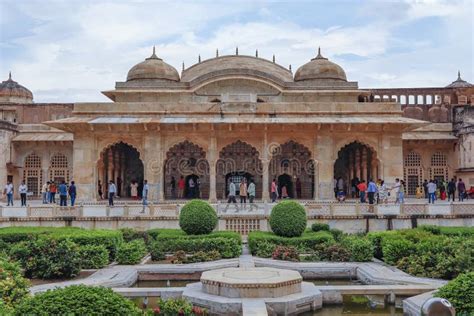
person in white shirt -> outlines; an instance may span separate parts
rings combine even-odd
[[[19,187],[19,191],[21,200],[21,206],[26,206],[26,201],[28,189],[24,181],[23,180]]]
[[[44,184],[43,185],[41,191],[43,202],[43,204],[47,204],[48,202],[48,193],[49,181]]]
[[[108,198],[109,206],[113,206],[114,204],[114,197],[117,191],[116,187],[114,183],[114,181],[110,180],[109,184],[108,193]]]
[[[4,193],[7,197],[7,206],[13,206],[13,199],[14,187],[12,183],[8,181],[4,189]]]
[[[142,213],[146,212],[145,211],[145,209],[148,203],[148,200],[149,186],[146,179],[145,181],[144,179],[144,186],[143,184],[142,194],[143,208]]]
[[[436,193],[437,187],[436,183],[432,180],[431,179],[427,186],[428,194],[428,202],[434,204],[434,202],[436,198]]]

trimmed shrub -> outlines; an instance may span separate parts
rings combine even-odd
[[[372,243],[368,239],[364,237],[354,236],[348,236],[343,239],[342,243],[347,250],[348,250],[351,255],[350,261],[359,262],[364,262],[371,261],[373,257],[373,248]]]
[[[394,265],[403,257],[407,257],[413,253],[416,249],[414,243],[405,239],[395,238],[390,238],[382,241],[382,250],[384,261],[389,264]]]
[[[328,261],[336,261],[345,262],[350,261],[351,257],[351,253],[346,248],[339,244],[334,244],[329,246],[325,249],[323,254],[323,258]]]
[[[79,247],[79,256],[81,259],[81,269],[99,269],[104,267],[108,264],[109,260],[109,254],[105,246],[101,245],[85,245]]]
[[[166,300],[160,298],[158,302],[158,306],[153,311],[153,315],[162,315],[169,316],[173,315],[188,316],[204,316],[208,314],[206,309],[194,306],[188,301],[182,298],[170,298]]]
[[[157,242],[152,242],[148,244],[148,251],[150,252],[151,258],[153,261],[157,261],[164,260],[166,257],[165,253],[162,246],[161,247],[161,243]]]
[[[204,201],[200,200],[192,200],[185,205],[182,209],[179,218],[179,225],[183,231],[190,235],[197,235],[208,234],[212,232],[216,226],[218,221],[217,215],[215,211],[210,204]]]
[[[130,242],[121,244],[118,250],[117,257],[117,262],[122,265],[132,265],[140,263],[140,262],[147,253],[147,249],[144,241],[140,239],[137,239]]]
[[[454,306],[456,310],[456,315],[474,315],[474,272],[470,272],[468,273],[462,274],[444,286],[439,289],[435,294],[435,296],[444,298],[451,302]]]
[[[255,254],[256,256],[264,258],[268,258],[272,257],[273,253],[273,252],[277,246],[275,246],[275,244],[265,241],[258,243],[258,247]]]
[[[60,288],[37,294],[36,295],[21,302],[15,309],[15,315],[21,316],[22,315],[38,316],[49,315],[121,315],[136,316],[143,315],[143,312],[131,301],[116,293],[112,289],[101,287],[90,287],[82,285],[74,285],[64,288]]]
[[[70,278],[75,276],[79,273],[81,266],[81,259],[79,255],[79,249],[78,245],[69,240],[59,240],[49,237],[44,236],[34,240],[20,244],[12,248],[11,254],[12,258],[18,260],[25,270],[26,277],[35,277],[44,279],[59,278]]]
[[[338,242],[341,241],[342,237],[344,236],[344,232],[342,230],[336,229],[330,229],[329,232],[333,235],[334,239]]]
[[[307,219],[306,212],[304,207],[298,203],[294,201],[286,200],[279,203],[272,208],[272,210],[269,221],[270,226],[272,230],[276,235],[284,237],[298,237],[302,235],[306,228],[307,223]]]
[[[295,247],[289,246],[290,247],[282,246],[277,246],[274,251],[272,255],[272,259],[282,260],[289,261],[299,261],[299,255]]]
[[[0,257],[0,303],[3,304],[4,313],[0,313],[0,315],[6,314],[9,310],[11,308],[23,299],[29,293],[28,289],[29,283],[23,276],[19,265],[15,262],[11,262],[8,258],[4,257]],[[0,312],[2,311],[2,307],[0,307]]]
[[[129,242],[136,239],[143,239],[146,243],[148,239],[148,235],[147,232],[143,231],[139,231],[131,228],[121,228],[120,230],[123,236],[123,240],[126,242]]]
[[[324,223],[315,222],[317,223],[313,223],[311,227],[312,231],[316,232],[321,231],[330,231],[330,226],[328,224]]]
[[[104,245],[107,249],[109,253],[109,262],[115,260],[116,253],[119,245],[121,244],[123,240],[121,231],[115,230],[103,230],[99,229],[95,230],[89,230],[72,227],[7,227],[5,228],[0,228],[0,240],[9,243],[17,243],[23,241],[30,241],[42,236],[47,236],[59,240],[63,240],[67,239],[79,245]]]
[[[260,247],[268,248],[268,244],[274,245],[273,249],[277,246],[292,246],[304,251],[310,251],[314,249],[316,245],[323,244],[327,245],[335,243],[333,236],[329,232],[323,231],[317,232],[307,231],[300,237],[281,237],[269,232],[254,231],[248,234],[248,242],[249,248],[252,254],[255,255],[260,252]]]
[[[419,227],[419,229],[429,232],[433,234],[437,234],[449,236],[473,236],[474,234],[474,227],[448,227],[440,226],[428,225],[424,225]]]

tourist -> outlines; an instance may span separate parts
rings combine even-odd
[[[334,177],[333,181],[333,185],[334,197],[337,199],[338,192],[337,188],[338,180]]]
[[[459,199],[460,203],[461,202],[464,200],[466,193],[466,188],[465,184],[460,177],[458,181],[457,187]],[[467,199],[467,196],[466,197]]]
[[[14,187],[11,181],[7,181],[7,185],[6,183],[4,190],[4,193],[7,197],[7,206],[13,206],[13,199]]]
[[[343,177],[339,177],[337,181],[337,190],[338,192],[342,191],[346,191],[344,189],[344,182],[342,178]]]
[[[22,181],[19,187],[19,190],[21,202],[21,206],[26,206],[26,202],[28,189],[24,181]]]
[[[448,196],[448,201],[453,201],[454,203],[455,197],[456,187],[456,183],[453,177],[448,184],[447,186]]]
[[[366,201],[366,194],[367,186],[364,180],[361,180],[357,187],[359,192],[360,201],[361,203],[365,203]]]
[[[395,199],[395,204],[399,204],[400,202],[400,189],[401,185],[400,180],[399,178],[396,178],[394,186],[390,189],[394,191]]]
[[[227,202],[228,204],[232,202],[233,203],[237,203],[236,200],[236,187],[231,178],[229,181],[229,189],[228,200]]]
[[[195,182],[191,176],[188,181],[188,198],[195,198]]]
[[[246,204],[247,192],[247,188],[246,179],[244,178],[242,178],[239,187],[239,191],[240,203]]]
[[[405,191],[406,185],[404,180],[400,180],[400,186],[398,194],[398,200],[400,204],[403,204],[404,202]]]
[[[416,196],[417,199],[421,199],[424,195],[423,191],[423,187],[419,185],[417,185],[416,190],[415,192]]]
[[[434,181],[430,179],[429,183],[427,185],[428,199],[428,203],[430,203],[434,204],[434,202],[436,198],[435,196],[437,187]]]
[[[426,199],[428,199],[428,181],[425,179],[423,183],[423,188],[424,194]]]
[[[281,192],[281,197],[282,199],[286,199],[289,198],[289,197],[286,185],[282,185]]]
[[[277,191],[278,187],[276,183],[276,179],[275,178],[272,180],[271,187],[271,199],[273,204],[276,200],[278,196],[278,192]]]
[[[54,181],[51,181],[49,192],[50,192],[50,203],[56,203],[55,197],[57,190],[57,189],[56,185]]]
[[[185,180],[184,180],[183,176],[181,176],[179,181],[178,182],[178,198],[181,199],[184,197],[185,184]]]
[[[71,181],[71,183],[69,187],[68,191],[70,198],[71,202],[71,206],[74,206],[75,204],[76,197],[77,193],[77,188],[76,190],[75,182],[73,181]]]
[[[47,204],[48,202],[48,188],[49,182],[45,182],[47,183],[44,183],[41,189],[42,201],[43,204]]]
[[[369,182],[367,189],[368,198],[369,202],[370,205],[374,204],[375,199],[375,195],[377,191],[377,187],[373,179],[370,179]]]
[[[108,200],[109,206],[114,206],[114,199],[116,192],[116,187],[113,180],[111,180],[109,181],[108,194]]]
[[[131,196],[133,200],[138,200],[138,185],[137,181],[132,181],[131,186],[130,184]]]
[[[249,198],[249,203],[253,203],[256,193],[256,188],[253,178],[252,180],[251,178],[250,183],[247,189]]]
[[[101,180],[99,180],[98,183],[98,193],[99,199],[103,199],[103,192]]]
[[[377,190],[378,191],[379,203],[382,203],[387,204],[388,200],[388,191],[384,181],[382,180],[381,179],[380,184]]]
[[[201,194],[200,189],[201,183],[199,178],[196,179],[195,192],[195,198],[201,199],[199,198],[201,198]]]
[[[58,188],[60,200],[60,206],[67,206],[67,191],[68,193],[67,187],[64,180],[63,180],[59,186]]]
[[[142,192],[142,202],[143,206],[142,213],[146,212],[145,211],[145,209],[148,204],[148,200],[149,186],[147,180],[144,180],[144,182]]]
[[[351,197],[354,198],[356,197],[356,192],[358,183],[356,183],[356,178],[353,178],[351,181]]]
[[[176,180],[174,176],[172,176],[170,182],[171,193],[171,197],[172,199],[176,199]]]
[[[301,199],[302,197],[302,186],[301,182],[299,178],[297,178],[296,181],[296,197],[297,199]]]

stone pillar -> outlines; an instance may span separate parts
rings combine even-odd
[[[334,144],[332,135],[326,135],[322,134],[317,136],[315,150],[315,158],[318,162],[318,189],[319,199],[333,199],[334,197],[333,185],[334,171],[334,163],[337,156],[337,150],[334,154]]]
[[[73,179],[75,180],[77,187],[77,196],[78,200],[92,200],[96,198],[96,189],[95,191],[97,180],[96,171],[97,169],[96,162],[98,158],[93,135],[85,134],[74,134],[73,151]]]
[[[210,186],[209,198],[211,202],[216,202],[217,200],[217,188],[216,184],[217,178],[216,170],[217,154],[217,140],[215,136],[216,135],[212,135],[210,139],[210,144],[208,153],[207,157],[209,162]]]
[[[164,164],[166,149],[162,145],[162,136],[158,131],[157,134],[152,134],[149,132],[144,138],[144,157],[143,161],[144,165],[144,177],[148,182],[150,189],[149,196],[149,200],[154,201],[162,201],[164,198],[164,178],[163,174],[164,170]]]
[[[362,179],[361,168],[361,152],[359,148],[358,148],[356,149],[355,150],[355,171],[356,177],[360,180]]]
[[[313,146],[315,146],[314,147],[312,151],[312,157],[314,165],[314,184],[313,193],[314,191],[313,198],[315,200],[319,200],[319,161],[318,161],[316,156],[317,148],[317,143],[315,139]],[[296,189],[296,185],[292,186]]]
[[[354,177],[354,152],[352,149],[349,153],[349,181],[351,181]]]
[[[402,140],[401,133],[386,133],[381,136],[381,143],[380,141],[382,147],[378,149],[378,153],[382,165],[381,172],[382,174],[380,175],[389,187],[395,183],[395,178],[403,178],[403,145]]]
[[[377,159],[374,157],[372,157],[371,164],[371,176],[375,182],[378,178],[379,178],[377,164]]]
[[[269,192],[270,188],[269,183],[269,166],[270,162],[269,153],[270,148],[268,148],[267,135],[267,130],[265,129],[264,139],[263,146],[261,153],[262,171],[262,200],[266,201],[270,201],[270,196]]]
[[[364,179],[367,183],[368,179],[368,172],[367,163],[368,165],[367,148],[365,147],[362,148],[361,163],[361,171],[362,179]]]
[[[108,169],[107,173],[108,177],[108,181],[114,180],[114,176],[113,169],[114,168],[113,163],[113,153],[111,149],[109,148],[107,151],[107,165]]]

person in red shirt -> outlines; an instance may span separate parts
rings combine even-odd
[[[185,181],[183,177],[184,176],[181,176],[179,181],[178,182],[178,198],[180,199],[184,197]]]
[[[367,185],[365,181],[363,180],[361,180],[357,187],[359,190],[360,201],[361,203],[365,203],[366,202],[365,198],[367,189]]]

